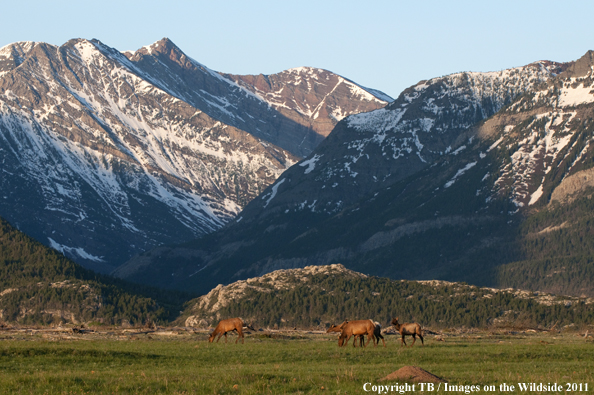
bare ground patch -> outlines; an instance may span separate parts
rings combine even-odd
[[[391,381],[402,381],[425,382],[423,383],[429,382],[438,383],[447,381],[419,367],[415,366],[405,366],[379,380],[382,381],[388,380]]]

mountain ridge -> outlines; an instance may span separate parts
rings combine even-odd
[[[160,244],[189,239],[219,229],[299,157],[263,138],[267,136],[297,153],[308,152],[319,140],[314,132],[283,117],[266,103],[228,79],[189,58],[168,39],[152,44],[154,56],[145,48],[133,53],[124,54],[96,40],[74,39],[59,47],[35,42],[16,43],[0,49],[0,148],[3,167],[0,213],[22,230],[94,270],[108,273],[134,254]],[[222,114],[236,121],[234,126],[216,118]],[[241,116],[233,114],[229,109],[244,111]],[[216,89],[226,95],[216,97]]]
[[[326,138],[336,124],[349,113],[365,112],[377,108],[377,104],[386,103],[393,101],[391,97],[377,90],[370,91],[347,79],[322,69],[310,67],[296,67],[273,75],[244,76],[227,74],[223,75],[262,98],[288,118],[292,119],[301,124],[309,126],[320,135]],[[351,107],[347,107],[341,102],[336,101],[336,97],[354,97],[346,104],[351,104]],[[312,109],[308,103],[312,102],[318,104]],[[331,95],[338,91],[344,91],[336,96]],[[301,108],[300,102],[306,104],[305,108]],[[308,100],[304,97],[314,97],[314,100]],[[372,106],[368,103],[377,103]],[[288,106],[287,102],[294,104]]]

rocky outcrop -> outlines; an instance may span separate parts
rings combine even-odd
[[[366,275],[352,271],[339,264],[333,264],[322,266],[309,266],[299,269],[289,269],[277,270],[259,277],[241,280],[225,286],[220,284],[207,294],[197,299],[192,310],[197,310],[208,313],[215,313],[222,308],[227,306],[234,301],[245,297],[248,290],[268,293],[277,290],[283,290],[292,289],[299,286],[308,286],[312,276],[322,274],[330,276],[342,276],[349,277],[366,278]]]
[[[550,202],[556,201],[562,203],[566,203],[571,200],[577,194],[584,191],[588,188],[594,187],[594,169],[590,169],[586,170],[580,171],[565,178],[552,192]]]

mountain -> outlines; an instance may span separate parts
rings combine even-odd
[[[445,155],[456,155],[464,149],[466,139],[472,136],[467,132],[473,125],[488,118],[541,81],[545,81],[565,66],[549,62],[540,62],[524,67],[492,73],[460,73],[421,82],[406,90],[394,101],[384,108],[348,117],[344,122],[339,123],[333,132],[308,158],[284,173],[270,190],[277,190],[273,199],[265,198],[266,193],[247,208],[241,215],[247,220],[253,210],[264,216],[279,210],[302,210],[308,206],[312,212],[335,213],[365,196],[394,183],[434,164]]]
[[[240,86],[262,98],[285,117],[311,129],[321,136],[327,137],[339,121],[351,114],[367,112],[383,107],[394,99],[380,91],[368,89],[340,76],[323,69],[307,67],[301,67],[287,70],[277,74],[269,75],[238,75],[224,74],[224,76],[234,81]]]
[[[592,56],[590,52],[578,61],[566,64],[539,62],[523,67],[491,73],[460,73],[421,82],[403,92],[398,99],[383,109],[344,118],[311,155],[282,174],[276,182],[244,208],[237,219],[215,234],[177,247],[164,247],[136,256],[117,271],[122,277],[158,285],[206,292],[219,283],[225,284],[280,269],[339,263],[359,272],[399,279],[464,281],[483,286],[504,286],[575,295],[594,295],[594,249],[591,242],[592,150]]]
[[[23,42],[0,48],[0,156],[2,163],[0,213],[18,228],[91,269],[107,273],[137,253],[162,244],[188,240],[219,229],[290,166],[312,150],[324,138],[313,130],[282,115],[268,102],[256,94],[189,58],[169,40],[165,39],[134,52],[122,53],[95,40],[75,39],[59,47],[43,43]],[[379,108],[387,103],[375,99],[371,107]],[[318,105],[312,101],[295,105]]]
[[[134,52],[124,53],[147,77],[152,83],[224,123],[245,131],[256,137],[282,148],[300,157],[308,155],[328,134],[337,122],[348,115],[374,110],[383,107],[393,99],[380,91],[366,88],[326,70],[308,67],[297,68],[270,75],[235,75],[216,72],[186,56],[176,45],[166,38]]]
[[[594,318],[594,300],[590,298],[578,298],[508,289],[481,288],[465,284],[440,281],[405,281],[369,276],[350,270],[339,264],[322,266],[309,266],[302,269],[287,269],[274,271],[263,276],[238,281],[226,286],[220,285],[205,295],[190,301],[178,321],[187,326],[211,326],[224,317],[241,316],[244,320],[260,327],[323,328],[349,320],[370,318],[379,322],[384,328],[389,327],[393,317],[421,323],[425,327],[499,327],[550,328],[555,325],[559,327],[591,323]]]
[[[177,296],[140,287],[93,273],[66,258],[62,255],[25,235],[0,217],[0,321],[4,324],[42,325],[67,323],[76,325],[93,323],[110,325],[123,323],[142,324],[158,321],[165,322],[170,319],[171,313],[178,313],[182,300],[175,300]],[[155,299],[165,302],[160,305]]]

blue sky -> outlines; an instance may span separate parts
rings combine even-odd
[[[41,41],[60,46],[71,38],[95,38],[119,50],[135,50],[167,36],[189,56],[214,70],[237,74],[272,74],[292,67],[309,66],[324,68],[350,79],[364,86],[381,90],[394,97],[407,87],[421,80],[461,71],[492,71],[524,65],[539,60],[569,61],[579,59],[588,49],[594,49],[594,1],[568,1],[425,1],[421,2],[389,0],[351,1],[305,1],[295,2],[263,1],[113,1],[45,1],[19,0],[2,5],[3,17],[0,26],[0,47],[18,41]]]

